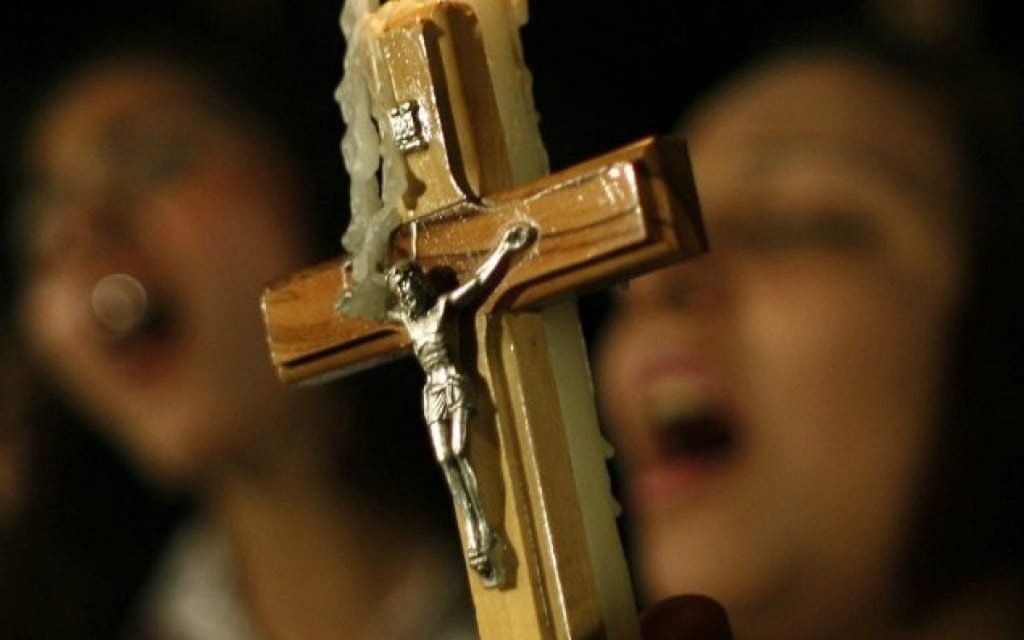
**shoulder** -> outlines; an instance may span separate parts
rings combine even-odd
[[[150,638],[172,638],[184,640],[199,640],[212,637],[228,640],[251,639],[255,637],[238,589],[234,565],[227,539],[223,532],[205,520],[197,520],[183,527],[173,540],[150,585],[131,637]]]

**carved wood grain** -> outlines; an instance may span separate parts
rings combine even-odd
[[[529,252],[516,261],[500,285],[484,304],[484,311],[530,309],[569,293],[596,289],[695,254],[706,247],[684,144],[680,142],[647,139],[514,191],[479,202],[463,203],[416,221],[416,259],[427,268],[444,265],[453,269],[460,281],[473,271],[496,243],[503,229],[517,221],[529,220],[539,232]],[[407,354],[410,343],[398,325],[342,315],[335,306],[346,290],[343,257],[311,268],[268,287],[262,300],[272,360],[281,378],[289,383],[321,378],[329,374],[340,375],[371,362]],[[413,255],[413,228],[407,223],[395,235],[394,259]]]

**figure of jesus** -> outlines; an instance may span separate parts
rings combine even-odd
[[[523,248],[532,240],[534,229],[523,222],[507,230],[498,245],[470,279],[450,292],[438,294],[417,263],[408,262],[393,266],[386,274],[387,285],[397,301],[388,316],[403,323],[409,334],[415,354],[426,376],[423,394],[423,408],[436,458],[441,466],[467,537],[467,559],[488,587],[498,587],[504,582],[497,556],[498,541],[485,516],[474,471],[467,456],[469,420],[473,409],[471,381],[460,370],[453,357],[459,312],[492,288],[501,271],[514,252]]]

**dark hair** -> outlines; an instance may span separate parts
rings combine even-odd
[[[918,523],[917,548],[908,554],[913,591],[924,605],[955,593],[959,586],[991,577],[1008,578],[1024,589],[1024,527],[1017,515],[1024,492],[1024,436],[1021,432],[1019,402],[1024,395],[1020,366],[1024,359],[1024,299],[1020,264],[1015,255],[1024,240],[1024,198],[1020,173],[1024,163],[1024,134],[1015,86],[983,59],[957,61],[946,59],[947,77],[935,77],[935,65],[925,88],[946,108],[965,161],[968,211],[963,233],[970,252],[968,280],[960,313],[953,330],[950,363],[942,396],[946,399],[937,450],[932,463],[932,479]]]

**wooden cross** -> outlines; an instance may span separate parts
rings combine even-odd
[[[475,576],[470,579],[481,638],[625,638],[637,636],[633,600],[615,526],[605,463],[606,447],[598,432],[585,353],[573,304],[563,300],[704,251],[705,241],[685,146],[676,139],[648,139],[526,185],[514,186],[502,126],[476,17],[468,5],[435,0],[398,14],[381,27],[379,61],[389,66],[397,101],[396,143],[403,148],[410,187],[402,202],[403,224],[391,235],[388,264],[414,259],[426,271],[448,269],[460,284],[471,277],[511,226],[526,223],[534,229],[534,237],[468,319],[472,358],[462,366],[475,374],[478,392],[468,445],[488,518],[508,547],[507,582],[501,589],[487,589]],[[272,359],[285,382],[316,383],[410,353],[410,338],[401,323],[348,316],[337,305],[353,286],[350,261],[344,256],[291,276],[268,287],[262,299]]]

